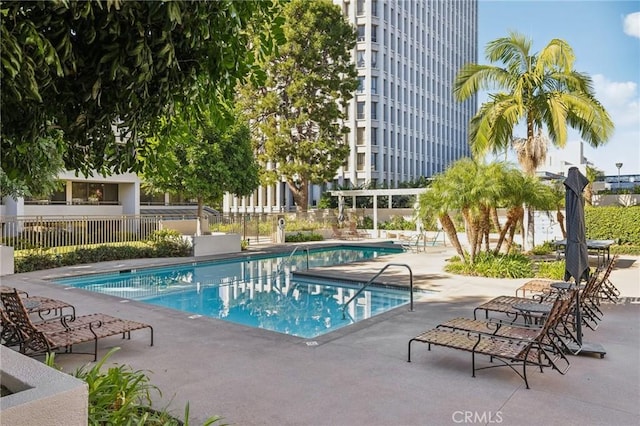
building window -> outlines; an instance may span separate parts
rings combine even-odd
[[[118,184],[112,184],[94,183],[86,182],[72,182],[72,202],[76,204],[82,204],[86,203],[97,204],[118,204]]]
[[[357,102],[357,117],[355,117],[359,120],[364,120],[365,118],[365,102]]]
[[[377,165],[378,153],[371,153],[371,171],[377,171]]]
[[[356,15],[359,16],[363,16],[365,13],[365,0],[357,0],[356,7]]]
[[[364,93],[365,81],[365,77],[363,76],[358,76],[358,82],[357,93]]]
[[[357,145],[364,145],[365,143],[365,128],[363,127],[358,127],[356,133],[356,141]]]
[[[372,0],[371,3],[371,14],[373,17],[377,17],[378,15],[378,4],[377,0]]]
[[[356,168],[357,171],[363,171],[365,168],[365,153],[357,153],[357,157]]]
[[[360,41],[365,41],[365,36],[366,34],[365,29],[365,25],[358,25],[357,28],[357,41],[362,42]]]
[[[372,102],[371,105],[371,119],[373,120],[377,120],[377,102]]]
[[[377,62],[378,52],[374,50],[373,49],[371,56],[371,68],[373,69],[377,69],[378,67]]]
[[[371,78],[371,94],[377,94],[377,86],[378,78],[374,76],[372,77]]]
[[[356,56],[356,64],[358,68],[364,68],[365,66],[365,50],[358,50]]]
[[[372,127],[371,130],[371,145],[373,146],[377,146],[378,144],[377,135],[378,137],[378,128],[374,127]]]
[[[375,25],[372,25],[371,34],[371,41],[373,42],[377,42],[377,28],[379,28]]]

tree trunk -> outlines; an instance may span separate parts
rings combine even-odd
[[[466,262],[466,256],[458,238],[454,223],[453,222],[448,214],[441,214],[439,218],[443,230],[449,238],[456,251],[460,256],[462,260]]]
[[[292,193],[293,199],[296,206],[296,211],[306,213],[308,210],[308,182],[305,178],[300,182],[299,186],[294,183],[290,181],[287,181],[287,184]]]
[[[197,200],[197,218],[199,225],[198,230],[195,235],[200,235],[206,231],[208,231],[208,229],[205,230],[205,223],[203,215],[203,207],[204,201],[202,197],[198,195]]]
[[[532,250],[535,246],[535,225],[534,210],[532,207],[528,207],[527,210],[528,219],[527,228],[527,237],[526,244],[523,244],[523,251],[527,251]]]
[[[593,201],[593,191],[592,184],[590,181],[585,188],[584,191],[584,195],[585,203],[591,206]]]
[[[522,207],[515,207],[517,208],[512,208],[507,211],[507,221],[502,229],[501,229],[499,237],[494,253],[498,254],[502,245],[504,242],[507,235],[507,232],[513,229],[513,233],[515,233],[515,229],[519,220],[523,217],[523,211]],[[507,252],[510,247],[510,243],[508,248],[507,246]],[[511,235],[511,240],[513,237]]]
[[[563,238],[564,239],[566,239],[566,233],[565,222],[565,218],[560,209],[558,209],[557,212],[557,216],[556,218],[560,226]]]

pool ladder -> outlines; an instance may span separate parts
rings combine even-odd
[[[288,257],[288,258],[281,261],[278,265],[274,274],[272,278],[272,285],[274,285],[277,277],[281,275],[284,269],[284,266],[291,263],[291,260],[299,247],[297,245]],[[305,247],[303,250],[306,254],[306,269],[309,269],[309,249]]]
[[[377,273],[368,281],[346,302],[343,307],[343,320],[346,319],[346,310],[349,304],[359,296],[363,292],[365,288],[371,284],[387,269],[392,266],[398,266],[407,268],[409,272],[410,288],[409,286],[410,296],[410,311],[413,311],[413,274],[411,269],[409,265],[405,264],[397,263],[388,263]]]

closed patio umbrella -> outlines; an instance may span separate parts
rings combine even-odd
[[[566,282],[573,276],[576,285],[589,280],[589,266],[588,251],[586,239],[584,208],[583,190],[590,181],[581,173],[577,167],[571,167],[564,182],[566,190],[565,197],[566,219],[565,273],[564,278]],[[601,345],[592,343],[585,343],[582,338],[580,303],[580,294],[576,292],[576,336],[580,347],[576,348],[581,353],[591,352],[599,353],[602,357],[606,352]]]
[[[566,225],[565,272],[564,280],[568,281],[572,276],[578,285],[582,280],[587,281],[589,277],[589,266],[585,227],[583,190],[589,182],[587,178],[581,173],[577,167],[571,167],[568,172],[568,175],[564,182],[566,189],[565,199],[566,213]]]

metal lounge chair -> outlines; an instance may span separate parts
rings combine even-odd
[[[457,317],[440,324],[435,328],[450,329],[460,331],[468,331],[506,338],[527,339],[533,339],[539,333],[540,325],[524,324],[515,324],[511,322],[481,320],[459,317]],[[562,319],[556,323],[555,327],[549,329],[552,346],[552,350],[558,352],[558,356],[561,356],[560,352],[578,353],[574,349],[578,340],[572,326],[570,327],[571,320],[569,318],[572,314],[575,303],[575,293],[577,290],[573,289],[562,295],[557,295],[570,299],[570,303],[564,306],[561,314]]]
[[[483,333],[435,328],[427,331],[409,340],[408,347],[408,362],[411,362],[411,346],[414,341],[428,344],[428,350],[433,345],[471,352],[472,356],[472,378],[477,370],[506,366],[510,368],[524,380],[527,390],[529,387],[526,365],[534,365],[539,367],[542,373],[543,367],[550,367],[565,375],[569,367],[569,362],[562,352],[557,350],[549,331],[561,320],[562,316],[569,308],[571,301],[568,297],[559,296],[555,301],[546,321],[533,337],[518,339],[513,337],[507,338]],[[482,355],[489,356],[491,361],[497,360],[501,363],[483,367],[476,367],[476,355]],[[516,367],[522,365],[522,372],[518,371]],[[559,361],[562,361],[564,365],[560,365]]]
[[[130,338],[131,331],[147,328],[150,330],[150,345],[153,346],[153,328],[148,324],[128,320],[99,313],[74,317],[64,316],[54,320],[37,323],[32,322],[20,296],[16,290],[12,293],[8,292],[0,293],[5,312],[2,317],[15,335],[14,346],[19,346],[20,352],[29,355],[38,355],[46,353],[51,353],[59,349],[67,353],[73,352],[73,346],[81,343],[94,342],[93,350],[94,360],[97,360],[98,340],[104,338],[121,334],[123,338]]]
[[[478,311],[484,311],[484,317],[488,320],[490,312],[504,314],[514,322],[527,315],[532,316],[517,308],[517,304],[528,303],[538,303],[549,306],[551,305],[551,301],[560,290],[555,289],[550,285],[549,289],[542,293],[537,294],[530,298],[507,296],[500,296],[493,299],[480,305],[474,309],[474,319],[477,319]],[[582,323],[593,330],[597,328],[598,322],[600,322],[603,314],[599,307],[599,299],[597,295],[602,284],[606,279],[612,268],[608,268],[604,271],[598,270],[593,274],[588,282],[581,290],[581,301]],[[538,319],[541,319],[544,315],[540,314]]]
[[[601,298],[606,298],[616,303],[620,295],[619,291],[611,282],[608,278],[619,256],[615,254],[607,264],[605,272],[606,276],[603,281],[601,291]],[[539,279],[535,279],[530,281],[529,281],[516,289],[516,298],[521,293],[521,297],[526,297],[526,292],[537,294],[549,292],[551,288],[550,285],[554,282],[553,280]]]
[[[62,316],[65,310],[71,310],[71,316],[75,317],[75,307],[68,303],[60,300],[38,296],[30,296],[27,292],[6,286],[0,286],[0,292],[9,292],[18,291],[19,295],[23,298],[24,305],[28,313],[36,313],[43,320],[51,318],[51,316]]]

